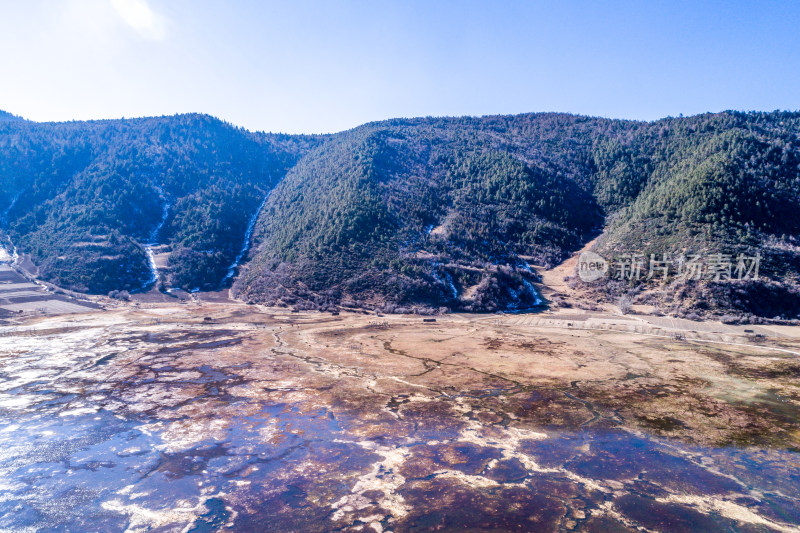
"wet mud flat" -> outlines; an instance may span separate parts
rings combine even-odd
[[[36,319],[27,332],[0,336],[0,530],[40,531],[797,531],[800,526],[800,403],[797,345],[791,338],[752,346],[684,342],[614,332],[579,331],[505,324],[490,317],[449,316],[427,324],[418,318],[290,313],[235,304],[201,304],[120,310]]]

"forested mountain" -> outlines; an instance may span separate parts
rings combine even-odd
[[[25,120],[22,118],[5,111],[1,110],[0,111],[0,121],[20,121]]]
[[[254,134],[204,115],[185,115],[172,117],[65,123],[0,122],[0,217],[5,231],[19,251],[30,254],[42,278],[72,289],[102,294],[117,289],[135,290],[146,286],[151,274],[142,244],[151,240],[169,245],[169,266],[162,279],[170,287],[217,289],[243,242],[246,224],[266,194],[305,151],[319,141],[314,137]]]
[[[169,254],[168,267],[161,273],[164,284],[186,288],[217,289],[244,240],[248,220],[272,189],[258,219],[246,267],[234,285],[234,293],[249,301],[297,307],[331,308],[349,306],[396,311],[485,311],[523,309],[538,304],[535,265],[552,267],[602,233],[595,250],[608,257],[623,254],[761,254],[760,280],[602,280],[591,288],[597,298],[612,300],[624,295],[655,300],[666,310],[790,316],[800,313],[800,113],[748,113],[728,112],[647,122],[626,121],[548,113],[490,117],[394,119],[327,136],[290,136],[247,132],[204,115],[52,124],[0,120],[0,213],[5,234],[40,267],[40,276],[59,284],[96,293],[147,286],[150,273],[144,244],[156,242]]]
[[[735,270],[738,256],[760,257],[759,280],[691,280],[660,284],[652,297],[667,310],[710,311],[721,314],[791,317],[800,315],[800,146],[800,113],[729,113],[657,121],[627,144],[630,155],[614,168],[613,184],[631,183],[638,192],[616,209],[608,209],[609,222],[606,234],[596,248],[607,256],[632,251],[660,256],[666,253],[707,258],[728,256]],[[648,285],[627,286],[610,280],[600,287],[608,298],[626,291],[634,295]]]
[[[592,143],[588,131],[594,128],[614,128],[616,123],[550,115],[540,120],[533,117],[398,120],[368,125],[339,135],[311,151],[287,176],[268,201],[256,232],[257,251],[253,262],[236,287],[244,296],[272,303],[284,300],[296,305],[296,296],[324,306],[344,300],[355,305],[387,308],[436,307],[470,310],[489,310],[530,307],[538,297],[531,284],[536,278],[518,255],[531,255],[540,263],[553,264],[578,247],[603,225],[602,211],[595,199],[578,184],[588,163],[585,151],[567,149],[570,140],[552,137],[554,126],[570,133],[575,141]]]
[[[658,280],[605,280],[592,287],[597,298],[612,301],[624,294],[648,296],[667,310],[793,316],[800,311],[797,276],[800,269],[800,114],[776,113],[722,113],[644,123],[555,114],[470,118],[394,120],[371,124],[335,136],[308,153],[275,190],[260,218],[252,262],[234,288],[245,298],[263,302],[324,307],[340,303],[386,309],[435,308],[488,311],[526,308],[537,300],[530,283],[537,278],[527,264],[553,266],[605,230],[595,250],[610,258],[620,254],[657,255],[761,254],[761,280],[674,280],[666,285]]]

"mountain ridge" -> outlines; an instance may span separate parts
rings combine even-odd
[[[26,121],[26,119],[6,111],[0,109],[0,121],[15,122]]]
[[[156,250],[168,257],[159,285],[210,290],[217,287],[242,245],[248,220],[269,193],[254,227],[252,245],[233,288],[236,295],[252,302],[308,308],[366,307],[379,310],[416,312],[522,310],[541,304],[530,263],[553,266],[605,230],[595,250],[605,254],[678,250],[749,252],[763,249],[768,279],[758,287],[779,287],[788,303],[779,315],[797,314],[798,232],[798,112],[721,112],[646,122],[557,113],[388,119],[333,134],[307,136],[250,132],[204,114],[66,123],[0,122],[0,202],[5,236],[34,260],[47,280],[87,292],[142,288],[149,275],[144,240],[162,215],[164,200],[157,200],[159,187],[171,204]],[[739,294],[740,306],[726,294],[745,285],[687,284],[681,301],[669,300],[677,287],[635,287],[606,280],[590,290],[595,298],[608,301],[624,296],[656,298],[672,312],[752,313],[754,306]],[[71,260],[88,251],[90,268]],[[755,314],[765,317],[774,310],[759,309]]]

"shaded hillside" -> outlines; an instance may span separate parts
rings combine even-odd
[[[481,310],[520,309],[536,303],[527,263],[551,266],[565,258],[608,224],[597,250],[609,256],[625,253],[763,253],[762,279],[758,282],[692,283],[673,284],[654,297],[667,306],[702,308],[721,312],[739,307],[742,313],[793,315],[800,309],[797,289],[800,186],[798,179],[798,114],[725,113],[645,123],[551,114],[474,118],[396,120],[366,125],[333,137],[307,154],[276,189],[260,218],[249,268],[234,287],[245,299],[273,304],[327,308],[341,304],[390,310],[425,309]],[[636,295],[656,286],[655,281],[634,284],[608,280],[593,288],[596,297],[610,301],[624,294]],[[743,294],[765,294],[777,295],[774,309]]]
[[[72,289],[102,294],[115,289],[137,290],[151,277],[143,243],[151,240],[168,245],[169,267],[162,275],[167,285],[188,288],[216,289],[241,246],[247,222],[268,191],[316,140],[312,137],[254,134],[201,114],[170,117],[107,121],[59,123],[0,122],[0,213],[4,230],[21,253],[29,253],[44,279]],[[157,235],[153,235],[167,208],[167,218]]]

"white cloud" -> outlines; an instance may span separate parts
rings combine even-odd
[[[163,17],[152,10],[146,0],[111,0],[111,4],[122,19],[142,37],[146,39],[157,40],[163,40],[166,34],[165,21]]]

